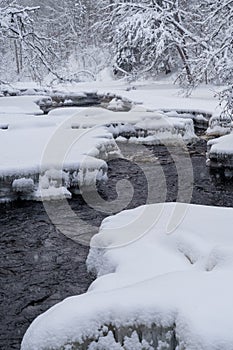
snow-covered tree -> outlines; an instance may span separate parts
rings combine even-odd
[[[34,15],[39,10],[40,6],[21,6],[14,2],[0,1],[0,35],[2,44],[8,51],[1,58],[3,62],[3,66],[7,67],[5,60],[10,53],[13,58],[16,66],[16,72],[18,75],[26,68],[28,74],[30,73],[35,79],[40,77],[38,75],[38,70],[41,65],[45,66],[47,70],[51,70],[50,60],[52,59],[53,53],[50,49],[49,40],[41,35],[35,30]]]
[[[30,16],[31,13],[38,9],[37,7],[23,7],[15,5],[5,4],[7,3],[1,0],[0,23],[0,34],[3,47],[4,45],[4,41],[10,40],[14,43],[15,61],[16,61],[17,73],[19,74],[23,64],[23,45],[27,45],[31,41],[31,37],[33,32],[33,27],[32,20]]]
[[[130,73],[134,71],[156,71],[163,70],[168,73],[172,67],[178,66],[181,62],[186,74],[187,79],[191,84],[192,78],[191,69],[189,63],[189,55],[190,47],[198,45],[194,31],[190,31],[190,23],[191,17],[195,15],[194,11],[190,11],[192,2],[174,0],[170,1],[164,0],[144,0],[142,1],[135,1],[115,2],[113,5],[113,10],[110,17],[110,23],[114,24],[115,35],[114,36],[116,48],[116,63],[117,69]]]
[[[115,73],[133,76],[146,74],[155,75],[161,72],[168,73],[172,71],[177,73],[178,81],[184,85],[193,87],[203,82],[233,83],[233,0],[100,0],[39,0],[0,0],[0,43],[2,49],[0,53],[1,67],[6,66],[4,60],[13,61],[18,74],[25,74],[25,69],[30,72],[34,79],[44,75],[49,71],[60,77],[67,79],[79,78],[83,74],[94,78],[100,69],[110,63],[109,52],[112,56]]]
[[[198,53],[192,63],[194,72],[194,76],[197,84],[203,81],[204,76],[207,82],[212,81],[220,83],[229,83],[233,81],[233,0],[207,0],[200,2],[197,11],[200,13],[201,23],[198,27],[201,29],[203,38]]]
[[[100,35],[94,26],[98,14],[98,2],[91,0],[58,0],[55,2],[51,0],[40,0],[40,9],[35,20],[35,29],[44,37],[49,37],[52,51],[57,54],[51,63],[53,70],[57,72],[60,77],[69,80],[79,80],[84,78],[93,79],[101,68],[105,65],[108,57],[106,46],[101,39]],[[35,6],[39,0],[30,0],[30,4]]]
[[[194,86],[204,81],[208,82],[213,80],[223,82],[232,79],[232,42],[233,20],[232,16],[233,6],[233,1],[227,0],[202,0],[198,1],[190,0],[165,0],[119,1],[115,0],[107,7],[112,9],[109,14],[109,25],[115,48],[115,61],[116,69],[126,74],[142,73],[148,71],[152,74],[161,71],[179,70],[179,78],[182,83],[186,80],[188,84]]]

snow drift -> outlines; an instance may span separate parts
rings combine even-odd
[[[233,270],[233,239],[231,227],[233,209],[208,207],[174,203],[143,206],[103,220],[99,234],[93,237],[87,264],[89,269],[98,275],[86,294],[69,298],[58,304],[36,319],[25,334],[22,344],[21,350],[52,350],[71,349],[106,350],[113,349],[120,350],[151,349],[162,350],[228,350],[233,348],[232,324],[233,320],[233,304],[232,300],[233,286],[231,277]]]

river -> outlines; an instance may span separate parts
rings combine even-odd
[[[33,319],[56,303],[71,295],[85,293],[93,278],[87,273],[85,262],[88,252],[88,247],[73,241],[62,234],[50,219],[47,214],[42,203],[17,201],[13,203],[0,206],[0,225],[1,229],[0,240],[0,295],[1,299],[0,314],[2,319],[0,325],[0,349],[5,350],[20,349],[20,345],[23,335]],[[108,183],[100,186],[99,192],[106,201],[115,200],[117,196],[116,185],[119,180],[127,178],[134,188],[132,197],[125,207],[132,208],[147,203],[148,195],[148,179],[156,178],[156,189],[154,196],[150,202],[160,202],[164,197],[166,201],[176,201],[179,190],[178,181],[179,173],[171,153],[171,149],[164,146],[137,146],[133,144],[120,144],[125,159],[115,159],[110,161],[108,173],[109,179]],[[217,174],[211,174],[205,164],[206,141],[202,139],[188,147],[193,171],[192,192],[189,202],[199,204],[233,207],[233,182],[223,178]],[[93,232],[97,232],[101,222],[107,214],[94,209],[87,205],[81,195],[76,195],[69,202],[70,208],[85,222],[93,227]],[[53,202],[52,205],[54,209],[62,219],[63,209],[61,202]],[[164,175],[166,191],[161,191],[161,170]],[[158,177],[154,175],[158,168]],[[82,232],[82,224],[78,229]],[[127,194],[127,187],[124,192]]]

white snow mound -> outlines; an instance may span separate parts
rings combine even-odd
[[[87,263],[89,269],[94,271],[99,275],[86,294],[69,298],[58,304],[36,319],[25,334],[22,344],[21,350],[55,350],[68,349],[107,350],[111,349],[122,350],[139,349],[156,350],[226,350],[233,349],[233,335],[232,331],[233,317],[233,284],[232,280],[233,266],[233,237],[231,228],[233,209],[199,206],[175,203],[168,203],[143,206],[103,220],[99,234],[93,237]]]

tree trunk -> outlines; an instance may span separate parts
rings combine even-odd
[[[185,70],[186,70],[187,79],[189,84],[192,84],[193,80],[190,68],[188,62],[188,56],[184,48],[183,48],[178,45],[176,46],[179,54],[183,62]]]
[[[19,59],[20,73],[23,69],[23,51],[22,42],[20,42],[19,45]]]
[[[176,46],[179,54],[183,62],[186,73],[187,79],[189,84],[192,84],[193,80],[193,79],[190,67],[188,61],[189,58],[185,47],[186,43],[184,38],[184,34],[183,30],[179,27],[177,27],[177,29],[179,32],[182,38],[182,46],[181,46],[177,44]],[[179,10],[177,7],[177,11],[174,15],[174,18],[177,23],[181,23],[182,21],[180,15]]]
[[[15,53],[16,65],[17,74],[19,75],[20,73],[20,67],[19,56],[18,51],[17,42],[18,41],[14,40]]]

